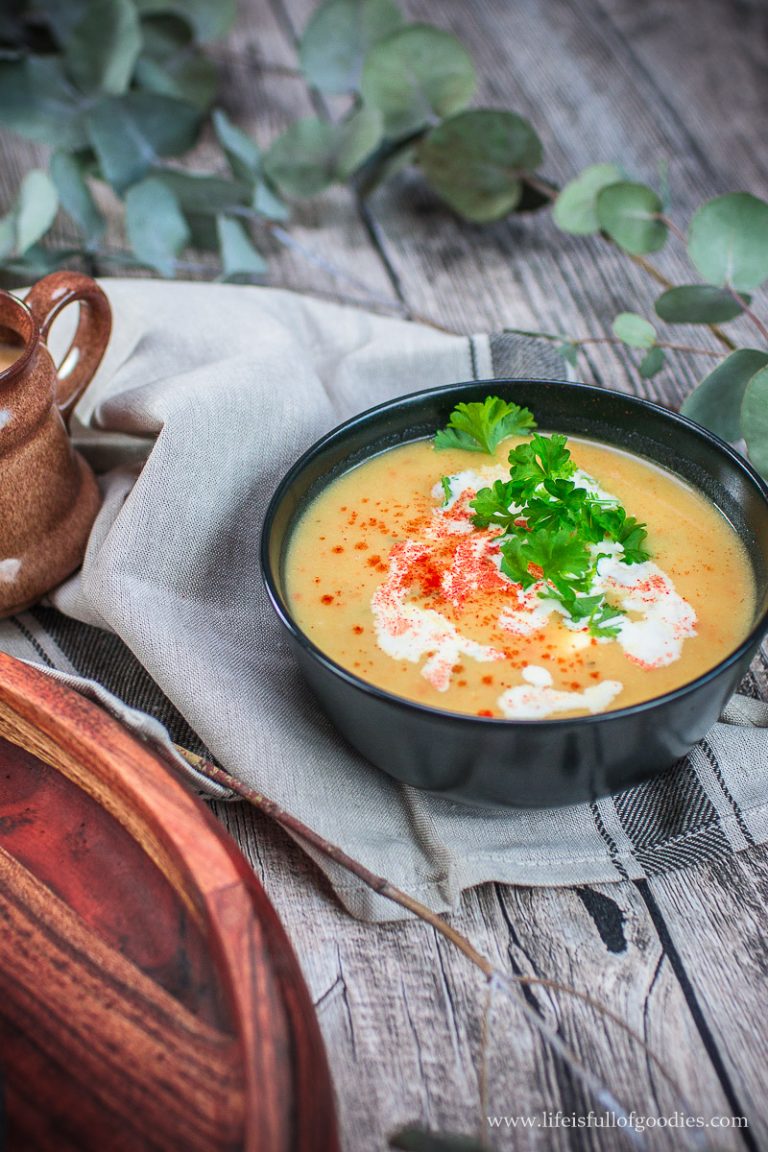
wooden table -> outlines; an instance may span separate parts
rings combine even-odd
[[[474,54],[480,79],[479,102],[514,108],[533,119],[545,143],[547,176],[561,183],[590,162],[616,161],[641,179],[652,179],[658,162],[669,159],[674,213],[683,224],[701,199],[741,187],[765,196],[768,156],[758,146],[764,134],[767,9],[757,0],[709,0],[677,5],[660,0],[472,0],[406,0],[407,13],[455,29]],[[587,889],[528,889],[487,885],[467,894],[453,923],[508,972],[552,977],[596,997],[641,1035],[675,1076],[697,1115],[749,1117],[749,1129],[708,1129],[705,1147],[719,1149],[768,1148],[768,1016],[765,1005],[768,851],[756,847],[732,860],[638,881]],[[218,815],[238,838],[255,825],[253,864],[298,951],[326,1040],[347,1152],[385,1149],[387,1135],[407,1123],[471,1134],[483,1123],[479,1077],[485,1004],[483,980],[454,949],[421,922],[375,927],[354,922],[340,909],[321,874],[279,829],[242,805],[219,806]],[[370,303],[375,296],[461,331],[493,330],[506,325],[598,335],[622,307],[649,312],[654,288],[642,272],[601,242],[563,237],[543,215],[481,228],[460,223],[412,176],[405,175],[363,207],[343,188],[299,207],[290,234],[320,260],[268,239],[272,284]],[[238,28],[215,52],[224,64],[222,101],[233,117],[265,143],[289,120],[314,109],[296,67],[295,42],[313,0],[241,0]],[[544,1045],[518,1007],[497,995],[491,1015],[488,1054],[488,1112],[500,1115],[585,1114],[595,1105]],[[527,1000],[610,1086],[626,1108],[645,1115],[672,1115],[681,1102],[638,1045],[578,1000],[532,987]],[[491,1144],[498,1149],[621,1149],[632,1144],[618,1129],[496,1129]],[[628,391],[641,390],[629,356],[606,345],[592,345],[580,368],[583,378]],[[667,371],[641,388],[651,398],[676,402],[692,385],[701,362],[676,355]],[[5,199],[39,151],[5,137],[0,147]],[[690,276],[681,247],[672,245],[658,263],[680,283]],[[685,1148],[685,1137],[676,1129],[646,1133],[651,1148]],[[215,153],[205,141],[192,159],[195,167],[213,166]],[[323,260],[348,273],[346,279],[330,274]],[[95,271],[115,274],[123,270],[103,263]]]

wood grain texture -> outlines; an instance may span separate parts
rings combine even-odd
[[[153,754],[98,708],[43,674],[5,656],[0,656],[0,1028],[12,1147],[49,1152],[69,1144],[85,1152],[110,1146],[105,1134],[118,1125],[123,1145],[130,1149],[265,1152],[335,1149],[334,1113],[324,1055],[305,986],[284,933],[253,873],[209,815]],[[109,885],[109,871],[126,869],[122,889],[138,886],[133,900],[122,901],[121,884]],[[106,877],[93,876],[103,856]],[[129,871],[140,848],[142,866]]]

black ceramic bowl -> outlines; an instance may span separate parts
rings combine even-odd
[[[377,407],[345,423],[316,443],[285,476],[268,509],[262,539],[263,573],[271,601],[290,638],[299,665],[334,725],[369,761],[400,780],[454,800],[493,807],[561,805],[589,800],[648,778],[672,765],[706,733],[743,676],[768,625],[768,487],[747,463],[719,439],[688,420],[642,400],[579,384],[549,381],[491,380],[422,391]],[[735,651],[708,672],[673,692],[621,710],[574,718],[528,721],[493,719],[448,712],[413,703],[364,682],[320,651],[296,624],[287,605],[283,568],[290,533],[305,505],[334,478],[380,451],[407,441],[428,437],[445,424],[457,402],[479,401],[491,393],[532,409],[542,429],[584,436],[625,448],[672,470],[706,495],[724,513],[745,543],[757,585],[757,605],[752,630]]]

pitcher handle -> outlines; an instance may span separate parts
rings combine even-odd
[[[27,294],[25,302],[39,328],[42,340],[46,341],[52,324],[64,308],[75,301],[80,303],[80,313],[77,328],[69,348],[57,370],[56,402],[66,425],[79,398],[92,379],[104,355],[111,332],[111,310],[107,296],[92,278],[77,272],[62,271],[50,274],[36,283]]]

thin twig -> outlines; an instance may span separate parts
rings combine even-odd
[[[683,1105],[687,1106],[685,1095],[672,1075],[639,1034],[615,1013],[588,994],[549,978],[507,974],[499,969],[473,945],[471,941],[426,905],[368,869],[338,846],[328,841],[262,793],[237,779],[218,766],[176,744],[178,753],[202,775],[244,799],[269,816],[290,833],[359,878],[371,890],[404,908],[429,925],[452,944],[512,999],[553,1049],[603,1106],[619,1115],[627,1115],[618,1101],[593,1072],[584,1066],[573,1051],[519,993],[519,985],[537,986],[572,996],[588,1005],[631,1037],[644,1051],[676,1093]],[[159,746],[161,752],[178,770],[178,764]],[[628,1132],[634,1140],[640,1135],[629,1128]]]
[[[728,291],[737,303],[741,305],[744,314],[754,325],[758,330],[764,339],[768,340],[768,328],[752,309],[745,298],[735,290],[732,286],[728,285]]]
[[[625,345],[627,343],[618,337],[610,336],[598,336],[572,337],[558,333],[551,333],[537,332],[509,327],[505,327],[503,331],[578,347],[589,344]],[[718,357],[722,354],[715,350],[705,349],[696,346],[660,341],[655,345],[664,349],[712,357]]]
[[[673,219],[662,213],[658,215],[658,220],[664,224],[668,229],[683,245],[687,245],[687,239],[684,233],[679,227]]]
[[[662,341],[658,341],[655,346],[668,350],[719,358],[723,354],[715,350],[701,348],[694,346]],[[569,343],[578,346],[593,344],[625,345],[625,341],[617,337],[601,336],[603,337],[590,337],[572,338]]]

